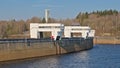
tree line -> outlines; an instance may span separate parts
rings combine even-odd
[[[5,20],[3,21],[2,19],[0,22],[0,38],[25,38],[25,36],[29,38],[30,34],[29,36],[30,32],[30,23],[46,23],[45,18],[33,17],[30,19],[25,20],[27,21],[23,20],[18,20],[12,19],[14,20],[7,20],[9,21]],[[60,20],[55,19],[53,18],[49,18],[48,22],[51,23],[64,23],[66,25],[71,25],[69,23],[73,22],[72,21],[72,19]]]
[[[86,26],[90,26],[91,28],[96,30],[96,36],[120,36],[119,33],[120,35],[120,12],[116,10],[111,10],[112,9],[108,10],[100,11],[87,12],[81,13],[81,12],[75,17],[77,18],[71,19],[63,19],[65,20],[61,19],[62,20],[58,19],[60,20],[53,18],[49,18],[48,22],[51,23],[62,23],[66,25],[77,25]],[[22,38],[26,36],[30,37],[29,36],[30,27],[30,23],[45,23],[45,18],[33,17],[30,19],[25,20],[27,21],[23,20],[15,20],[15,19],[7,21],[5,20],[3,21],[2,19],[0,22],[0,38],[9,38],[11,36],[23,36]]]
[[[111,10],[110,8],[110,10],[96,11],[95,11],[88,13],[89,12],[82,13],[80,12],[76,17],[76,19],[80,24],[86,26],[84,25],[89,26],[96,30],[96,35],[99,36],[120,36],[119,33],[120,35],[120,12],[116,10]]]

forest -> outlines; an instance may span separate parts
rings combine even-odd
[[[111,10],[111,9],[109,10],[98,11],[88,12],[79,12],[79,14],[77,14],[77,16],[73,19],[59,19],[51,18],[50,16],[48,23],[62,23],[66,25],[74,25],[89,26],[96,31],[95,36],[105,36],[120,37],[120,12],[116,10]],[[37,16],[30,18],[32,19],[22,20],[14,20],[16,19],[10,20],[0,20],[0,38],[26,38],[24,37],[29,38],[30,34],[29,36],[30,27],[30,23],[45,23],[45,18],[35,17]]]

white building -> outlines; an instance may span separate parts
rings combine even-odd
[[[55,40],[57,36],[64,37],[69,37],[67,38],[76,37],[84,37],[82,38],[90,37],[94,37],[95,30],[91,30],[91,28],[87,26],[64,26],[64,24],[58,23],[42,23],[44,24],[36,23],[31,23],[30,26],[30,37],[33,38],[42,38],[42,32],[51,32],[51,36],[54,36],[54,40]]]
[[[55,40],[57,36],[62,36],[62,32],[65,32],[63,31],[64,29],[64,25],[60,23],[42,23],[44,24],[36,23],[31,23],[30,26],[30,37],[33,38],[41,38],[42,36],[42,32],[51,32],[51,36],[55,36],[54,37]]]
[[[82,38],[90,37],[94,37],[95,30],[91,30],[91,28],[87,26],[65,26],[64,33],[65,38],[66,37],[70,37],[68,38],[73,37],[84,37]]]

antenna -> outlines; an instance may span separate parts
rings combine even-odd
[[[49,10],[47,9],[45,9],[45,19],[46,23],[48,23],[49,15]]]

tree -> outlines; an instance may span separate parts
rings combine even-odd
[[[42,23],[46,23],[46,21],[44,17],[42,20]]]

